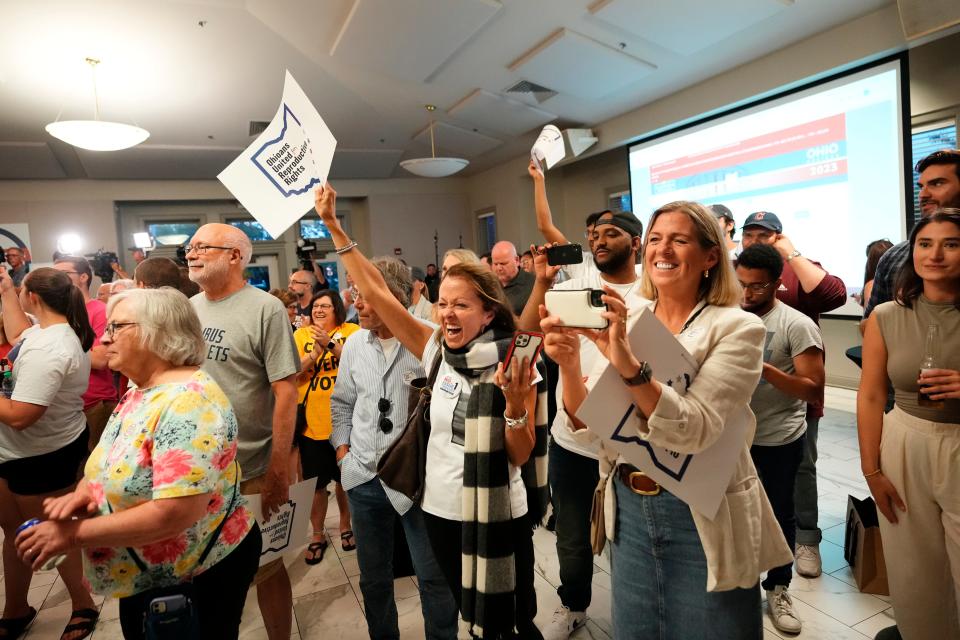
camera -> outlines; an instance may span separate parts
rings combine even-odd
[[[112,265],[119,262],[119,258],[116,253],[107,251],[101,249],[94,254],[85,256],[89,259],[94,274],[100,278],[102,282],[109,282],[113,280],[114,272]]]
[[[303,239],[298,239],[297,241],[296,254],[303,270],[310,271],[313,269],[312,262],[312,255],[317,249],[316,243],[308,242]]]

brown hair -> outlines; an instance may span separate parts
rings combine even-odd
[[[73,283],[66,273],[47,267],[43,267],[30,272],[25,279],[23,285],[27,292],[38,295],[42,302],[53,311],[66,317],[68,323],[79,339],[84,352],[89,351],[96,339],[96,335],[90,325],[83,293]]]
[[[274,288],[269,293],[280,300],[284,307],[288,307],[298,302],[298,298],[287,289]]]
[[[150,257],[142,261],[136,268],[134,274],[134,280],[139,283],[143,283],[145,288],[154,289],[167,286],[180,290],[182,279],[179,267],[173,260],[163,257]]]
[[[886,251],[894,245],[889,239],[881,239],[869,243],[866,249],[866,254],[867,260],[865,265],[864,280],[864,286],[868,282],[874,279],[879,260]]]
[[[512,307],[496,275],[487,267],[480,263],[472,263],[462,262],[449,268],[444,278],[459,277],[469,282],[475,290],[481,301],[484,311],[494,311],[494,317],[489,326],[491,328],[512,332],[516,330],[516,319],[512,311]]]
[[[337,326],[342,325],[346,320],[346,310],[341,297],[338,292],[330,289],[322,289],[312,297],[309,309],[312,317],[313,307],[314,303],[321,298],[325,297],[329,298],[333,307],[334,316]]]
[[[86,258],[80,256],[60,255],[55,258],[54,264],[61,263],[69,263],[78,274],[87,276],[86,287],[89,289],[93,276],[93,272],[89,262]]]
[[[894,290],[896,303],[907,308],[913,308],[913,304],[923,291],[924,281],[916,272],[914,264],[914,252],[917,238],[920,231],[930,224],[936,222],[947,222],[952,224],[960,230],[960,209],[954,208],[944,208],[936,210],[933,214],[918,221],[911,232],[909,240],[909,254],[908,258],[901,268],[897,276]],[[960,311],[960,296],[953,301],[955,307]]]

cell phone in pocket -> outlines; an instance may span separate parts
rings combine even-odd
[[[602,329],[607,327],[608,321],[600,315],[607,309],[602,300],[604,292],[598,289],[584,289],[580,290],[550,290],[545,295],[545,305],[549,314],[559,317],[566,327]]]
[[[145,618],[144,630],[147,640],[182,640],[198,637],[198,627],[192,600],[184,594],[173,594],[152,599],[148,605]]]
[[[573,243],[569,244],[552,246],[545,249],[548,265],[552,266],[556,266],[572,264],[578,264],[583,262],[583,254],[581,245]]]
[[[504,370],[505,375],[509,379],[513,360],[516,359],[522,363],[523,359],[527,358],[528,365],[533,366],[540,351],[543,345],[544,335],[538,332],[521,331],[517,331],[505,359]]]

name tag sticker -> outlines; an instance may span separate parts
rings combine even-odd
[[[452,376],[448,374],[441,379],[440,390],[451,398],[459,392],[459,382]]]
[[[408,371],[403,374],[403,379],[402,377],[404,383],[409,385],[414,380],[418,377],[416,371]]]

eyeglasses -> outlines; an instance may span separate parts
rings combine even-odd
[[[743,288],[752,292],[753,293],[763,293],[773,282],[760,283],[756,283],[746,284],[740,281],[740,284]]]
[[[188,244],[183,246],[184,251],[188,254],[192,252],[198,255],[204,255],[209,249],[227,250],[231,250],[235,247],[198,244],[194,245]]]
[[[378,423],[379,427],[383,433],[387,434],[391,432],[393,428],[393,424],[391,420],[384,415],[391,410],[392,404],[390,400],[385,398],[380,398],[378,402],[378,410],[380,413],[380,417]]]
[[[318,304],[313,306],[314,309],[329,310],[333,308],[333,305],[329,304]]]
[[[111,322],[106,325],[104,330],[104,334],[111,338],[122,328],[128,326],[137,325],[140,323],[132,322]]]

